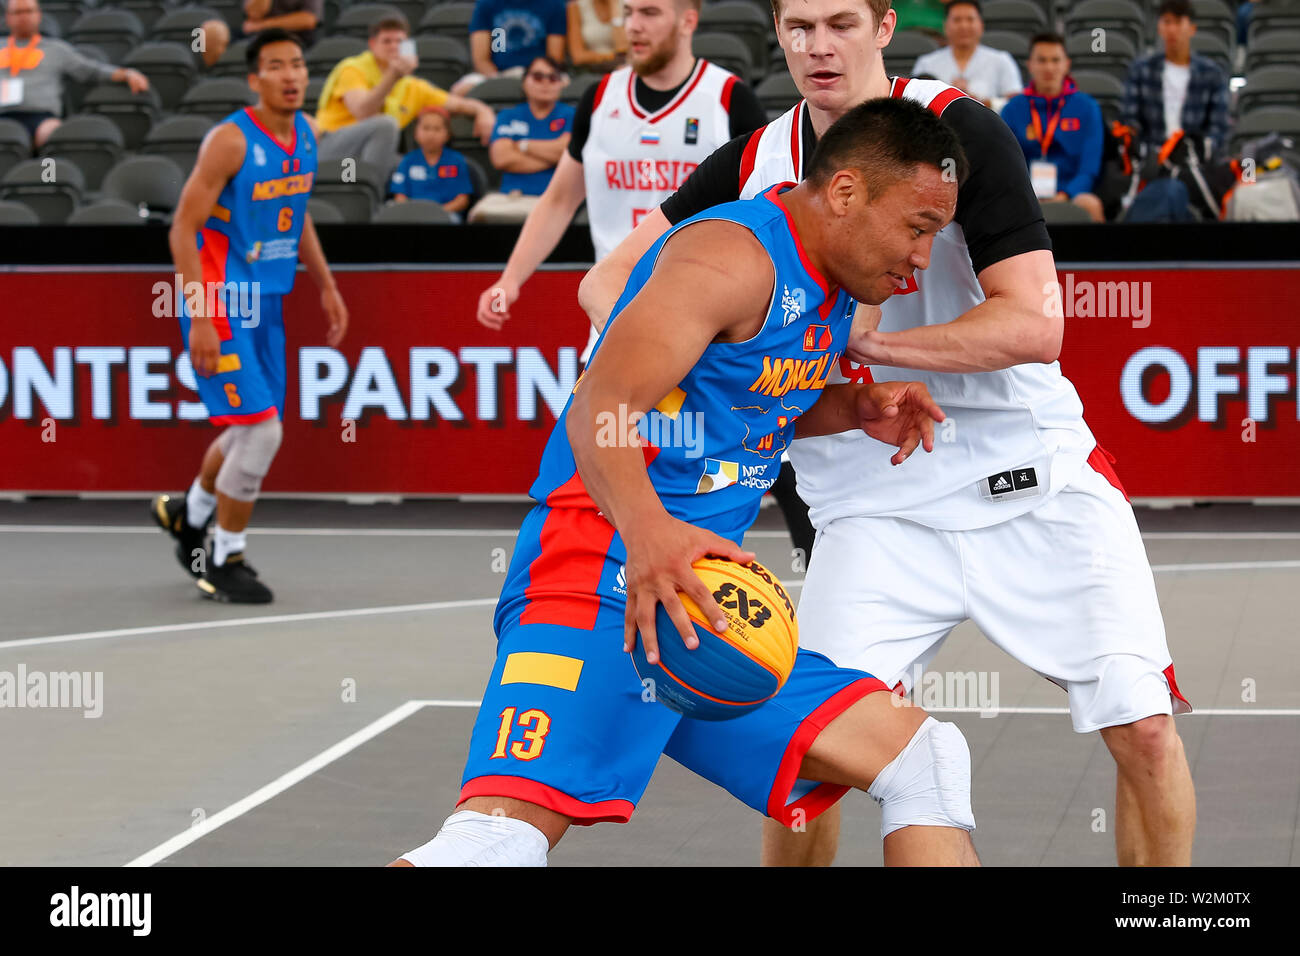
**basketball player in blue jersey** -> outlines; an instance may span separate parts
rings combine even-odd
[[[208,134],[182,193],[170,233],[172,256],[184,295],[178,312],[198,391],[214,425],[226,427],[207,450],[197,477],[184,497],[159,496],[150,506],[155,520],[176,539],[176,555],[207,598],[238,603],[270,603],[273,595],[244,558],[245,533],[260,486],[280,443],[286,378],[281,300],[292,288],[299,258],[321,291],[321,304],[329,323],[327,343],[336,347],[346,332],[348,316],[306,209],[317,165],[316,140],[301,108],[308,80],[301,40],[286,31],[275,29],[260,32],[248,46],[249,84],[258,95],[257,105],[233,113]],[[203,553],[205,530],[215,508],[216,525],[211,556]]]
[[[933,444],[933,424],[944,416],[918,383],[849,383],[823,388],[849,337],[853,301],[880,303],[928,261],[934,236],[952,217],[966,161],[954,134],[928,110],[902,100],[871,102],[851,111],[823,136],[804,184],[774,187],[754,199],[719,206],[686,220],[657,242],[640,261],[548,442],[531,495],[539,502],[523,523],[495,617],[498,653],[470,743],[458,808],[432,840],[395,861],[399,865],[540,865],[570,825],[628,820],[662,753],[727,789],[751,807],[786,824],[818,815],[852,787],[865,789],[883,805],[886,862],[900,864],[975,864],[969,796],[969,751],[960,732],[891,695],[877,678],[801,650],[789,680],[772,700],[742,717],[718,722],[687,719],[647,696],[626,652],[640,638],[652,662],[664,640],[699,645],[677,593],[689,594],[721,633],[724,615],[690,565],[706,553],[745,563],[754,557],[739,546],[781,464],[781,451],[796,436],[859,429],[898,448],[894,462]],[[675,441],[672,424],[698,422],[700,442]],[[679,633],[655,634],[655,614],[662,602]]]

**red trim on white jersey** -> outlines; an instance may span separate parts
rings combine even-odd
[[[593,105],[593,113],[600,104],[603,97],[611,75],[607,73],[599,82],[594,96]]]
[[[915,83],[912,96],[906,97],[928,108],[940,117],[949,105],[959,99],[967,97],[961,90],[938,81],[913,80],[901,77],[896,77],[892,80],[890,98],[905,98],[904,92],[911,83]],[[938,88],[918,91],[922,87]],[[930,95],[926,96],[927,91]]]
[[[802,181],[803,177],[802,165],[803,145],[802,140],[803,112],[807,102],[802,100],[796,105],[791,127],[791,142],[790,146],[792,163],[796,182]]]
[[[731,96],[738,79],[737,77],[733,76],[726,81],[721,94],[721,103],[725,111],[730,115]]]
[[[628,100],[634,115],[639,119],[647,119],[650,124],[656,123],[670,114],[683,102],[688,98],[700,81],[707,65],[707,60],[700,58],[696,60],[693,71],[683,87],[675,97],[653,114],[648,114],[640,108],[635,97],[635,87],[636,75],[635,71],[630,71],[628,79]]]
[[[739,190],[743,191],[745,184],[753,173],[757,151],[764,132],[768,128],[764,126],[753,132],[750,136],[742,155],[739,174]]]

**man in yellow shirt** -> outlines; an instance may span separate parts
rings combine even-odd
[[[401,17],[384,17],[371,25],[367,52],[340,61],[329,74],[321,93],[316,117],[321,160],[337,160],[350,157],[374,164],[387,178],[396,164],[400,131],[426,107],[443,107],[452,113],[474,117],[474,133],[487,146],[495,124],[495,112],[480,101],[451,94],[412,74],[417,64],[415,56],[401,50],[409,35],[409,24]]]

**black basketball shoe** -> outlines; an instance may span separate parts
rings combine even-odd
[[[192,526],[188,523],[186,496],[174,497],[164,494],[157,497],[152,501],[150,511],[154,521],[176,541],[175,554],[182,567],[194,578],[200,578],[204,559],[199,558],[204,549],[205,529]]]
[[[245,562],[243,552],[229,554],[224,564],[219,566],[210,564],[207,570],[197,581],[197,585],[203,594],[210,599],[228,603],[244,603],[255,604],[270,603],[273,599],[272,593],[258,578],[257,572]]]

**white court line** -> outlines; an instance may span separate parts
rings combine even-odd
[[[219,828],[263,804],[424,708],[431,707],[479,708],[480,700],[426,699],[408,701],[240,800],[126,863],[125,867],[148,867],[164,860]],[[1185,716],[1300,716],[1300,709],[1251,710],[1242,708],[1199,710]],[[1022,707],[993,709],[992,714],[1049,715],[1069,715],[1068,708]],[[927,712],[943,714],[979,714],[987,712],[977,708],[927,708]]]
[[[381,528],[261,527],[249,529],[249,535],[282,536],[397,537],[516,537],[519,528]],[[159,534],[159,528],[143,524],[135,525],[0,524],[0,533],[73,534]],[[1300,540],[1300,532],[1148,532],[1141,535],[1145,540],[1245,540]],[[751,530],[745,536],[759,538],[787,538],[789,532],[774,530]]]

